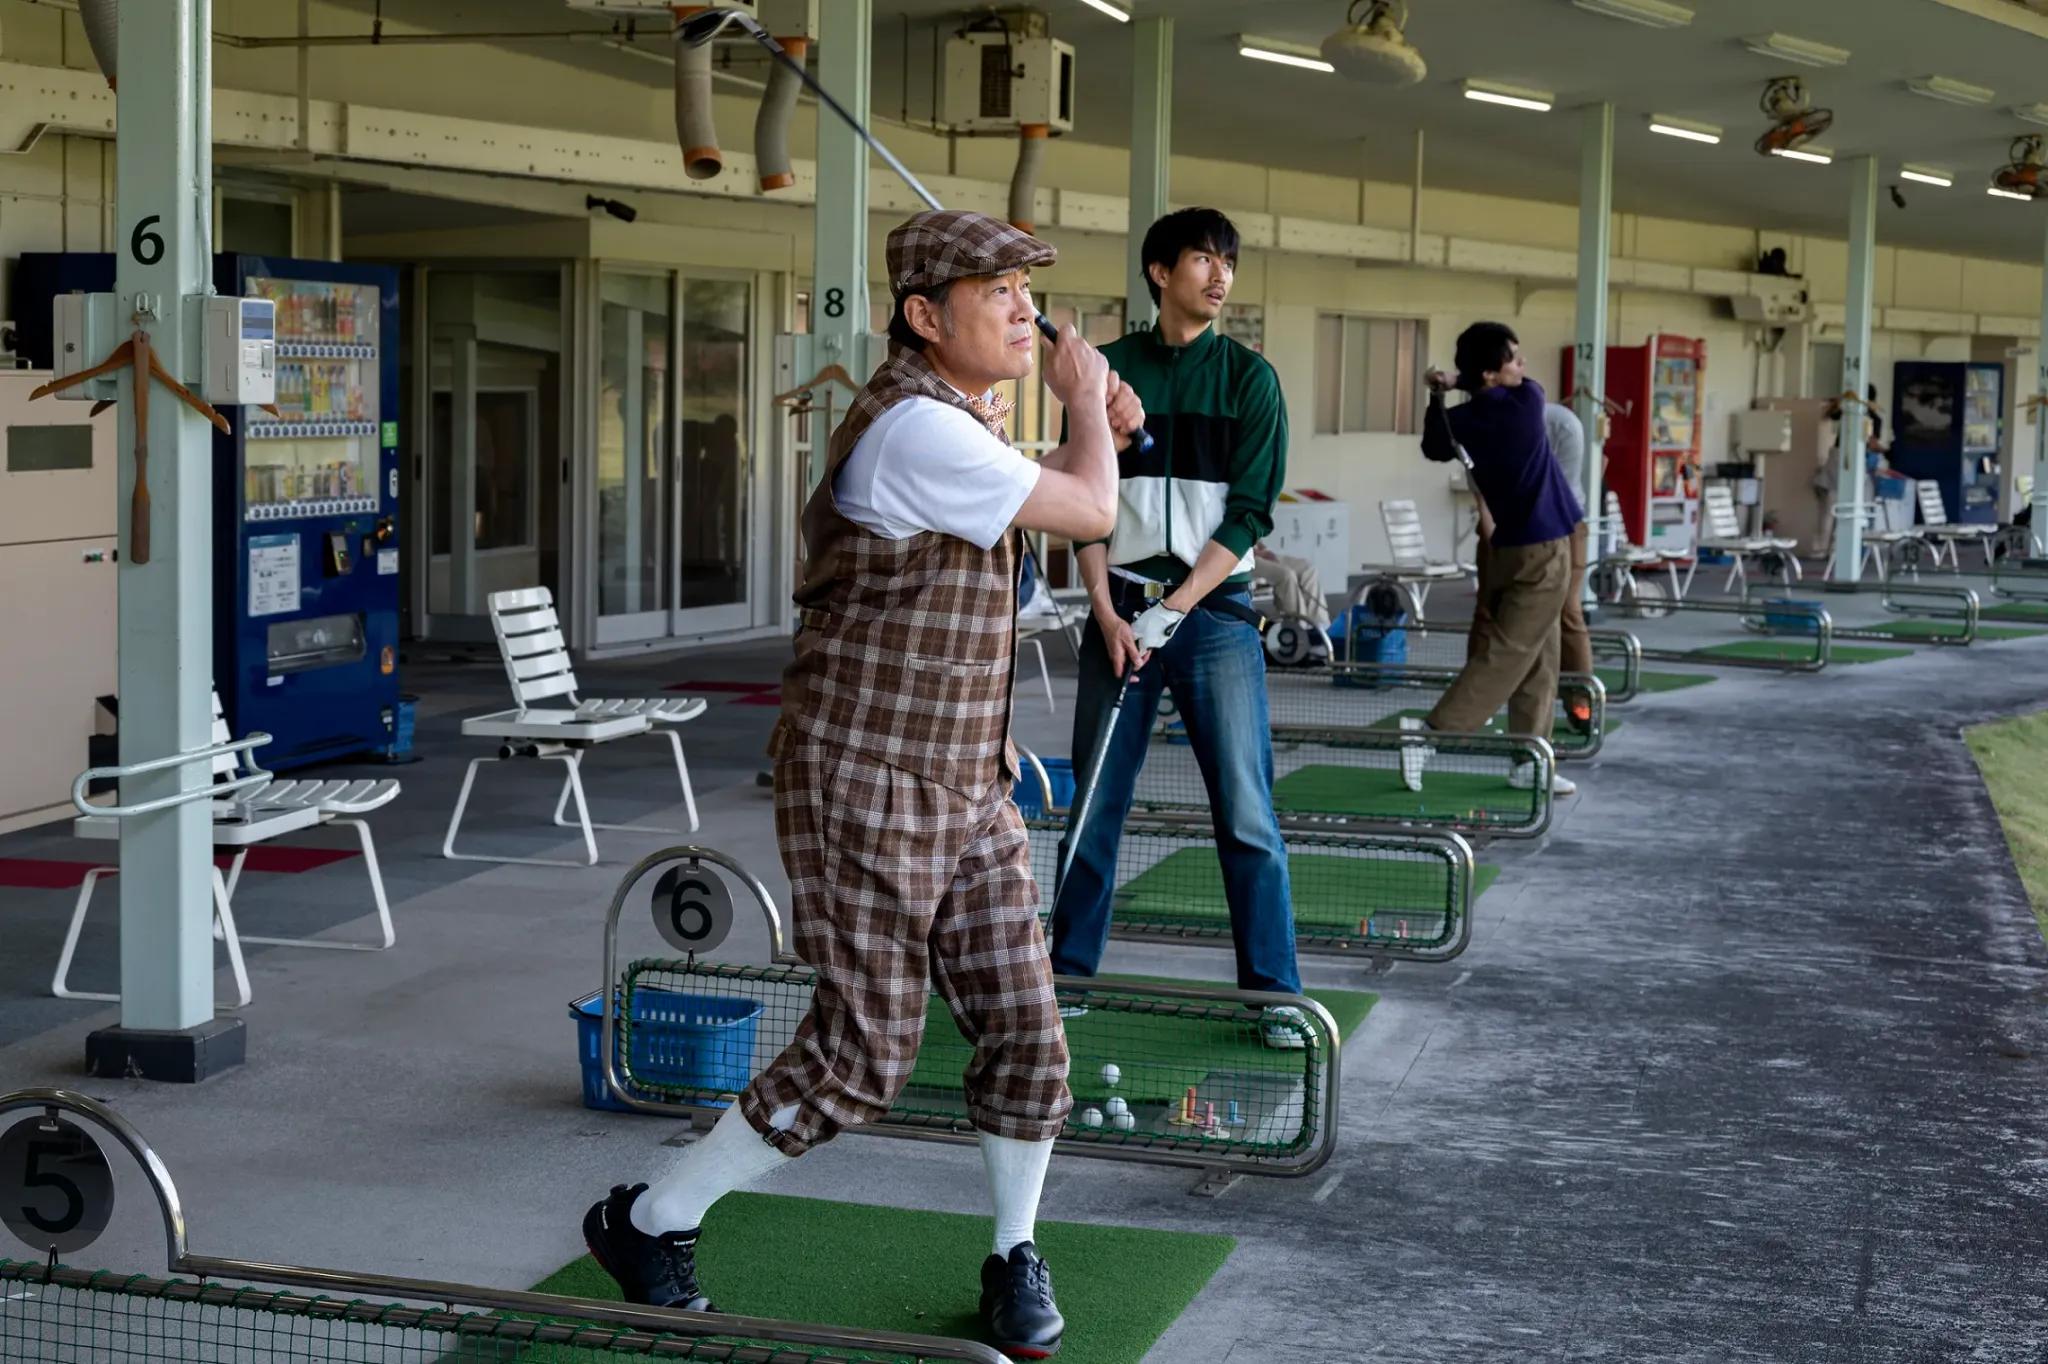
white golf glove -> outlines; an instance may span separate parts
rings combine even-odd
[[[1161,647],[1169,641],[1185,617],[1185,613],[1174,611],[1160,603],[1152,606],[1134,620],[1131,627],[1137,648],[1148,653]]]

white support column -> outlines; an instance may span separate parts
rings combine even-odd
[[[142,325],[165,372],[183,378],[197,374],[200,327],[185,301],[209,291],[212,246],[210,0],[158,0],[121,6],[118,21],[116,313],[121,335]],[[148,433],[151,549],[147,564],[135,563],[130,531],[136,436],[135,370],[119,378],[119,631],[120,759],[126,765],[202,749],[211,743],[213,600],[212,432],[206,421],[159,384],[150,394]],[[152,1078],[192,1080],[241,1059],[240,1020],[215,1020],[211,816],[203,799],[123,821],[119,857],[121,1026],[92,1034],[87,1062],[96,1074],[142,1073]],[[120,801],[131,805],[211,785],[211,763],[201,760],[121,782]]]
[[[1585,461],[1581,491],[1589,527],[1588,565],[1598,562],[1603,551],[1597,532],[1602,514],[1603,412],[1600,401],[1605,392],[1611,238],[1614,113],[1612,104],[1600,104],[1583,110],[1575,369],[1575,391],[1569,400],[1585,431]],[[1590,611],[1596,603],[1589,571],[1581,596]]]
[[[820,105],[817,111],[817,189],[810,327],[816,364],[841,363],[858,381],[867,378],[862,339],[869,333],[868,256],[869,150],[854,131]],[[866,124],[870,114],[872,0],[833,0],[820,8],[819,81],[859,120]],[[807,488],[822,477],[827,441],[821,437],[812,441]]]
[[[1837,522],[1834,549],[1834,580],[1842,584],[1856,583],[1862,556],[1862,518],[1867,488],[1865,457],[1867,408],[1863,405],[1868,390],[1874,291],[1878,165],[1876,157],[1866,156],[1853,161],[1848,248],[1847,306],[1844,337],[1843,390],[1856,401],[1843,400],[1843,418],[1838,424]]]
[[[1167,17],[1150,17],[1133,20],[1132,119],[1130,173],[1126,330],[1135,331],[1149,329],[1158,316],[1148,288],[1141,256],[1143,237],[1152,223],[1170,211],[1170,175],[1174,21]]]
[[[2035,349],[2037,364],[2037,396],[2040,400],[2033,413],[2035,443],[2031,495],[2030,553],[2037,555],[2048,553],[2048,241],[2044,241],[2042,313],[2042,333]],[[2010,493],[2003,500],[2009,505]]]

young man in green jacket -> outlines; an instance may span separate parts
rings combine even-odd
[[[1068,875],[1056,889],[1051,925],[1053,971],[1061,975],[1095,975],[1108,937],[1118,847],[1162,691],[1170,691],[1207,784],[1236,950],[1239,988],[1294,993],[1299,991],[1287,857],[1272,803],[1272,760],[1264,655],[1250,593],[1254,545],[1272,530],[1272,508],[1284,485],[1288,426],[1278,377],[1262,356],[1214,330],[1233,283],[1240,234],[1214,209],[1190,208],[1161,217],[1146,233],[1141,256],[1160,321],[1103,347],[1115,372],[1140,397],[1154,442],[1149,453],[1127,448],[1119,457],[1119,510],[1112,539],[1079,548],[1080,571],[1093,607],[1083,642],[1072,751],[1078,769],[1090,762],[1126,671],[1136,669]],[[1303,1046],[1298,1020],[1268,1015],[1264,1028],[1269,1046]],[[1077,833],[1070,822],[1061,855]]]

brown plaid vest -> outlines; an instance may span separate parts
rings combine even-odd
[[[953,536],[927,531],[896,541],[863,529],[840,513],[831,489],[860,436],[891,406],[919,395],[962,407],[995,429],[1000,416],[979,410],[934,373],[921,354],[893,345],[888,358],[854,400],[847,418],[832,435],[824,477],[807,501],[802,520],[806,551],[804,580],[793,598],[802,612],[793,659],[782,679],[783,710],[770,751],[780,755],[797,733],[850,748],[964,793],[978,793],[999,775],[1016,777],[1016,758],[1009,743],[1019,567],[1018,535],[1010,531],[988,552]]]

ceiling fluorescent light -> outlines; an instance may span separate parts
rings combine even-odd
[[[1902,167],[1900,174],[1903,179],[1943,188],[1953,187],[1953,176],[1948,172],[1929,167],[1910,165]]]
[[[2013,115],[2022,121],[2040,126],[2048,126],[2048,104],[2037,103],[2029,105],[2017,106],[2012,109]]]
[[[1780,33],[1747,36],[1741,40],[1751,52],[1810,67],[1838,67],[1846,64],[1852,55],[1848,50]]]
[[[1667,29],[1688,26],[1694,18],[1693,9],[1665,0],[1572,0],[1576,6],[1586,11],[1651,27]]]
[[[1954,104],[1969,106],[1981,106],[1990,104],[1996,94],[1994,90],[1943,76],[1932,75],[1907,81],[1908,88],[1916,94]]]
[[[1538,112],[1548,112],[1554,107],[1555,97],[1552,93],[1492,82],[1468,79],[1464,82],[1463,93],[1468,99]]]
[[[1831,165],[1833,157],[1830,150],[1810,149],[1773,149],[1771,154],[1783,158],[1823,165]]]
[[[1994,186],[1986,189],[1989,196],[2032,203],[2032,196],[2007,190]]]
[[[1243,57],[1326,73],[1334,73],[1335,67],[1329,62],[1322,60],[1316,48],[1248,35],[1239,35],[1238,52]]]
[[[1649,118],[1649,128],[1653,133],[1713,145],[1721,141],[1722,128],[1715,125],[1653,113]]]
[[[1082,0],[1083,3],[1121,23],[1128,23],[1131,17],[1129,13],[1106,0]]]

